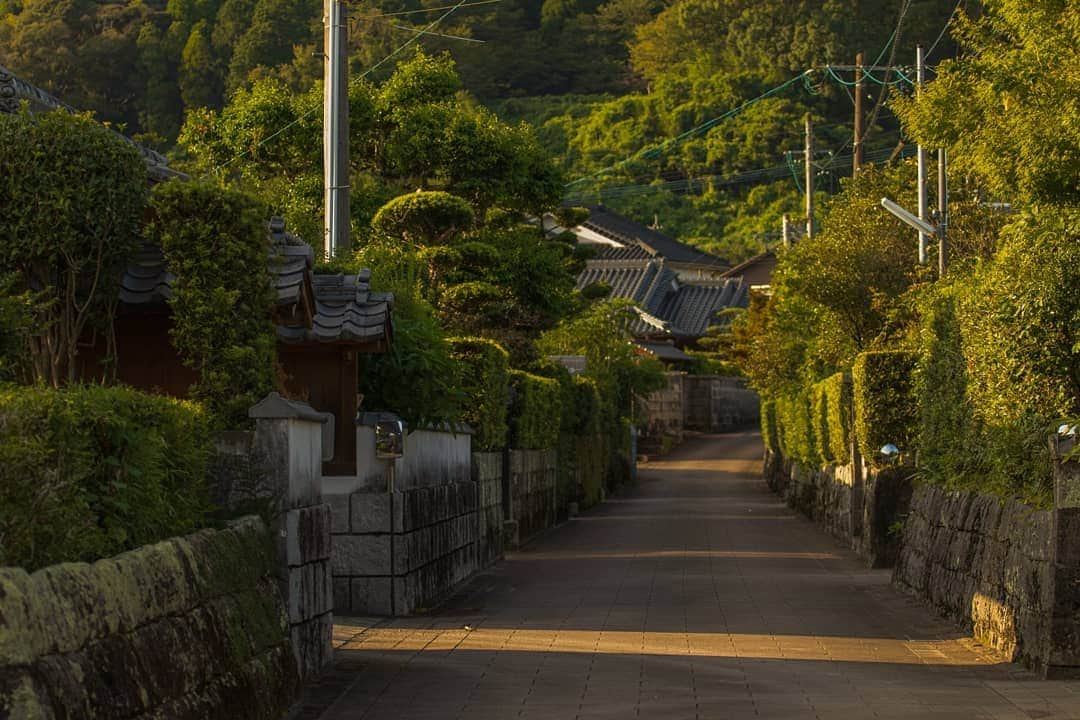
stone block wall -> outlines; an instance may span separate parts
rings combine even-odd
[[[557,515],[557,452],[553,450],[511,450],[508,455],[509,469],[507,473],[508,487],[503,488],[504,496],[509,498],[505,518],[508,522],[508,541],[514,548],[524,544],[555,524]]]
[[[96,718],[119,720],[134,718],[280,719],[299,694],[300,679],[289,636],[289,622],[278,584],[272,537],[258,518],[246,518],[221,531],[208,530],[142,548],[91,564],[65,562],[30,574],[15,568],[0,569],[0,717],[13,719]]]
[[[741,378],[709,375],[689,375],[684,378],[683,387],[684,429],[705,432],[723,432],[754,425],[760,418],[760,401],[756,392],[747,388],[745,380]]]
[[[347,495],[329,496],[332,517],[331,554],[334,606],[338,612],[365,615],[407,615],[421,608],[431,607],[479,568],[478,515],[477,483],[470,481],[388,492],[358,492]]]
[[[664,439],[668,437],[668,443],[675,445],[681,443],[683,439],[684,411],[684,379],[687,374],[680,372],[667,372],[667,386],[649,395],[646,399],[645,420],[641,429],[640,442],[644,451],[656,452],[665,446]]]
[[[504,535],[503,524],[504,514],[502,485],[503,479],[503,454],[498,452],[472,453],[472,477],[477,486],[478,496],[478,563],[481,568],[488,567],[502,557],[504,548]]]
[[[1037,511],[1015,500],[1003,501],[999,498],[971,491],[951,491],[924,484],[915,489],[892,581],[971,630],[980,642],[1037,665],[1048,656],[1048,622],[1054,605],[1052,543],[1054,528],[1053,511]]]

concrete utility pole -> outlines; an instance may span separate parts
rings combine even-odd
[[[806,223],[806,238],[812,241],[814,234],[814,177],[812,159],[813,161],[813,141],[811,116],[808,112],[805,116],[805,144],[804,157],[805,161]]]
[[[863,52],[859,51],[856,57],[855,85],[854,90],[854,124],[853,147],[853,175],[858,173],[863,162],[863,153],[862,138],[864,133],[863,122],[863,96],[864,88],[863,65],[864,57]]]
[[[784,212],[782,219],[782,244],[784,248],[790,248],[792,243],[791,241],[790,214]]]
[[[947,173],[947,150],[941,147],[938,151],[938,217],[939,263],[939,277],[944,277],[948,264],[948,239],[947,235],[948,225],[948,196]]]
[[[324,46],[325,50],[324,73],[324,185],[325,189],[324,252],[328,259],[341,254],[349,248],[349,164],[348,41],[347,14],[343,0],[324,0]]]
[[[918,173],[918,216],[920,220],[926,221],[928,212],[927,182],[927,157],[926,148],[920,143],[917,151]],[[920,96],[925,78],[924,48],[920,43],[916,50],[917,92]],[[924,264],[928,262],[927,252],[929,236],[920,231],[919,236],[919,263]]]

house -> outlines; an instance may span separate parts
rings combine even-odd
[[[274,316],[283,389],[291,397],[303,399],[318,411],[333,414],[333,456],[324,463],[324,475],[352,475],[356,467],[356,434],[353,420],[358,412],[357,354],[386,352],[392,339],[392,294],[370,292],[368,269],[354,275],[314,275],[314,252],[310,246],[285,231],[283,220],[276,218],[269,223],[268,269],[277,294]],[[130,263],[120,280],[119,300],[114,324],[116,380],[135,387],[184,398],[198,378],[196,372],[184,364],[170,342],[172,284],[176,278],[168,270],[161,249],[146,244]],[[101,337],[83,353],[82,377],[94,378],[104,375],[103,359],[110,355]]]
[[[354,275],[314,275],[315,256],[311,247],[285,231],[284,222],[277,217],[270,221],[267,268],[251,268],[251,272],[266,271],[277,295],[273,318],[277,333],[281,388],[293,398],[302,399],[319,411],[333,415],[332,456],[323,464],[324,475],[354,475],[356,470],[356,432],[354,422],[358,407],[358,354],[386,352],[392,339],[392,295],[370,292],[370,272],[365,269]],[[106,376],[107,364],[120,382],[142,389],[184,398],[198,379],[197,373],[183,362],[171,343],[173,276],[159,247],[144,245],[130,261],[119,281],[119,292],[113,328],[113,346],[101,333],[90,335],[80,353],[80,377],[95,380]],[[25,101],[32,111],[78,111],[0,66],[0,113],[15,113]],[[116,132],[117,136],[138,149],[145,161],[150,182],[187,177],[169,167],[165,157]]]
[[[585,206],[590,212],[589,218],[571,230],[576,236],[579,244],[610,248],[641,249],[653,256],[663,258],[667,267],[682,280],[700,280],[718,277],[731,266],[727,261],[669,237],[655,229],[636,222],[601,205]]]
[[[723,273],[721,277],[730,278],[739,278],[748,286],[751,291],[765,291],[769,288],[771,281],[771,276],[777,264],[777,256],[774,250],[769,250],[753,257],[731,268]]]
[[[745,307],[747,300],[746,286],[740,278],[711,277],[702,279],[687,279],[670,266],[666,258],[641,245],[608,246],[587,262],[577,281],[578,290],[601,282],[611,288],[611,297],[633,300],[638,306],[638,318],[631,328],[633,334],[638,340],[668,342],[685,345],[704,335],[710,326],[719,322],[718,313],[726,307]]]

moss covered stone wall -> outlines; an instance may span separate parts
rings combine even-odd
[[[31,574],[16,568],[0,568],[0,717],[16,719],[43,718],[169,718],[244,719],[281,718],[299,693],[299,676],[289,638],[289,625],[276,577],[271,539],[263,522],[253,517],[240,520],[223,530],[208,530],[136,549],[92,564],[66,563],[49,566]]]

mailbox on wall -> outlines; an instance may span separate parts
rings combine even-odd
[[[399,419],[381,419],[375,423],[375,443],[376,459],[394,459],[402,457],[403,453],[404,431],[404,423]]]

